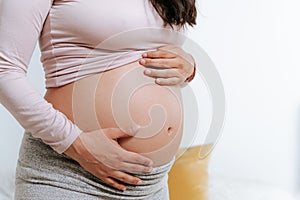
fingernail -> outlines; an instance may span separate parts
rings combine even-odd
[[[136,183],[139,185],[143,182],[140,180]]]
[[[145,70],[145,74],[151,75],[149,74],[151,74],[151,70],[147,69]]]
[[[152,167],[153,163],[153,161],[151,159],[150,162],[149,160],[147,164],[144,165],[147,167]]]
[[[147,53],[143,53],[142,55],[143,57],[147,57]]]
[[[145,64],[146,62],[146,60],[145,59],[141,59],[140,62],[141,64]]]
[[[156,79],[156,82],[159,83],[162,81],[160,79]]]
[[[149,164],[149,166],[152,166],[153,165],[153,161],[151,160]]]
[[[139,131],[141,127],[139,125],[135,125],[131,127],[132,134],[133,133],[135,133]]]
[[[152,171],[152,167],[149,167],[147,170],[147,172],[151,172]]]

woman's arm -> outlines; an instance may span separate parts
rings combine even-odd
[[[72,143],[82,131],[63,114],[54,108],[31,86],[26,77],[27,69],[33,52],[36,45],[45,20],[52,4],[52,0],[1,0],[0,9],[0,101],[10,112],[26,130],[32,133],[34,137],[41,139],[59,153],[64,152]]]

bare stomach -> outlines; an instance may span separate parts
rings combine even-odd
[[[56,88],[49,88],[46,93],[45,98],[48,101],[57,109],[62,112],[83,131],[89,131],[113,127],[118,127],[125,130],[133,125],[137,125],[141,127],[137,133],[133,136],[119,139],[118,142],[124,149],[142,154],[150,158],[154,161],[154,166],[159,166],[167,163],[173,158],[177,151],[182,137],[183,119],[183,115],[181,91],[179,86],[161,86],[154,83],[154,78],[148,77],[143,74],[145,68],[137,63],[139,62],[135,62],[84,78],[70,84]]]

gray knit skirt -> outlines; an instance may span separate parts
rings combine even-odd
[[[148,173],[133,173],[133,175],[138,177],[142,180],[142,184],[137,186],[124,183],[127,189],[124,191],[120,191],[109,186],[85,170],[75,161],[63,154],[59,154],[46,145],[39,139],[33,138],[30,133],[25,132],[20,150],[16,174],[16,183],[15,200],[64,200],[108,200],[169,200],[168,187],[168,173],[174,161],[174,159],[169,163],[165,165],[153,168],[152,172]]]

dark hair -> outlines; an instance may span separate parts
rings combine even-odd
[[[196,25],[197,10],[196,9],[195,0],[149,0],[155,9],[163,20],[165,25],[170,25],[171,27],[176,26],[182,27],[187,24],[191,26]]]

